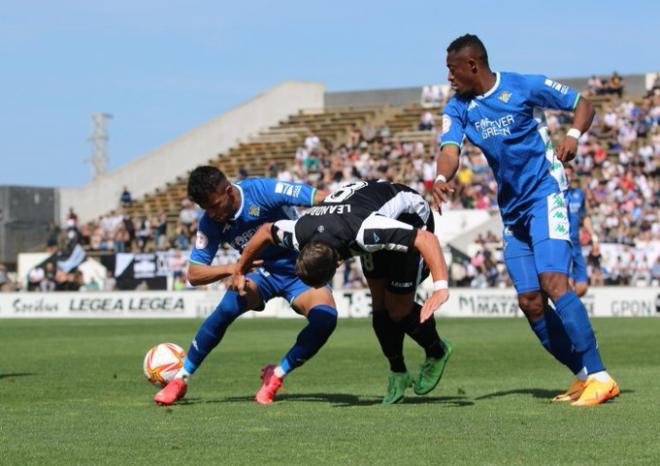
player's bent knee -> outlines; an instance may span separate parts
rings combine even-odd
[[[542,290],[554,301],[567,293],[570,289],[568,278],[568,276],[560,272],[545,272],[540,274],[540,282]]]
[[[315,307],[321,305],[327,306],[333,308],[337,308],[331,291],[327,288],[323,288],[313,289],[313,288],[306,291],[294,299],[292,305],[296,310],[298,312],[307,317],[309,312]]]
[[[520,293],[518,296],[518,305],[529,321],[533,322],[543,317],[544,312],[543,299],[541,293],[538,291]]]

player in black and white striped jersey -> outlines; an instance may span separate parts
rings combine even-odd
[[[448,298],[447,280],[448,272],[438,239],[434,234],[434,222],[429,204],[415,191],[404,185],[378,181],[357,181],[346,185],[330,194],[320,205],[311,208],[298,220],[287,220],[263,225],[246,245],[233,278],[233,285],[240,293],[245,284],[244,272],[251,259],[266,245],[273,244],[300,252],[296,264],[296,272],[303,282],[314,287],[326,286],[332,279],[341,260],[360,255],[363,270],[371,291],[373,306],[373,327],[391,370],[383,403],[392,404],[402,400],[406,390],[414,381],[406,367],[403,356],[403,338],[406,333],[426,351],[426,358],[414,382],[416,394],[425,394],[431,391],[439,382],[452,349],[450,342],[441,340],[437,332],[433,314]],[[431,272],[434,282],[434,292],[421,307],[414,299],[416,288]]]

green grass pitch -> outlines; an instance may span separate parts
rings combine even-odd
[[[279,360],[292,343],[304,320],[240,320],[193,378],[186,402],[166,409],[151,402],[156,389],[142,378],[142,358],[152,344],[169,340],[186,348],[201,321],[151,320],[4,320],[0,325],[0,465],[41,464],[301,464],[305,465],[342,464],[521,464],[660,464],[660,319],[602,319],[594,321],[605,363],[623,388],[619,399],[595,408],[577,408],[549,403],[550,398],[569,384],[569,374],[540,347],[523,319],[439,319],[440,333],[453,341],[456,349],[439,386],[425,398],[411,394],[401,405],[385,406],[378,404],[386,385],[387,370],[368,320],[342,320],[329,342],[312,361],[289,377],[278,403],[264,408],[253,402],[262,365]],[[419,348],[407,341],[406,354],[409,367],[415,370],[423,357]]]

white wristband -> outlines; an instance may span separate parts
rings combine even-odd
[[[582,134],[581,131],[576,128],[572,128],[570,129],[569,129],[566,135],[568,137],[572,137],[576,139],[576,140],[580,138]]]
[[[444,289],[448,289],[448,281],[446,280],[436,280],[438,281],[434,281],[433,285],[434,291],[442,290]]]
[[[434,184],[438,182],[447,183],[447,180],[445,176],[441,174],[439,174],[436,178]]]
[[[599,242],[599,239],[597,235],[595,234],[593,234],[592,237],[592,241],[595,242]]]

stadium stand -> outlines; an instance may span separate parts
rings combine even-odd
[[[429,197],[435,173],[436,140],[441,124],[441,106],[434,102],[430,104],[411,103],[402,106],[374,105],[359,107],[339,107],[301,111],[208,161],[234,179],[250,176],[269,176],[284,181],[303,181],[328,190],[355,178],[386,178],[409,185]],[[653,93],[637,99],[619,98],[619,90],[598,91],[592,81],[585,90],[596,107],[597,115],[591,130],[580,139],[580,153],[574,164],[591,209],[591,217],[601,242],[601,257],[590,261],[590,272],[596,284],[650,284],[659,279],[660,222],[658,218],[658,164],[660,160],[660,95]],[[186,172],[151,193],[123,205],[91,222],[79,225],[71,220],[58,236],[57,246],[63,250],[79,243],[91,254],[99,252],[187,250],[195,233],[197,210],[186,202]],[[464,148],[453,201],[444,210],[476,209],[489,212],[491,220],[461,234],[463,240],[452,247],[452,279],[454,284],[478,287],[510,285],[502,261],[498,219],[496,215],[496,184],[480,150],[467,143]],[[558,140],[568,128],[569,118],[560,112],[547,112],[548,123],[553,139]],[[580,238],[587,254],[591,252],[591,240],[586,233]],[[223,249],[218,260],[230,260],[234,257]],[[359,282],[347,271],[344,282]]]

